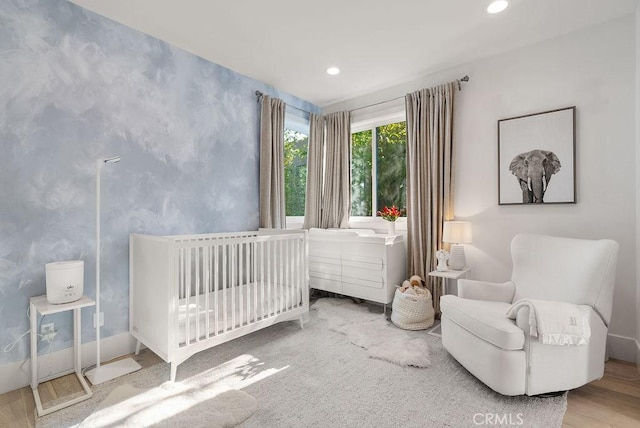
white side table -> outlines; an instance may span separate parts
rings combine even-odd
[[[442,278],[443,284],[443,294],[447,294],[448,289],[451,281],[456,281],[461,278],[468,279],[472,268],[466,267],[461,270],[457,270],[439,271],[435,270],[428,273],[429,276]]]
[[[95,305],[95,301],[87,296],[83,296],[78,300],[74,302],[63,304],[50,304],[45,295],[30,298],[30,312],[31,330],[30,334],[31,346],[31,387],[33,391],[38,416],[42,416],[53,412],[90,398],[93,394],[90,388],[82,376],[81,367],[81,308]],[[83,387],[85,394],[81,396],[57,405],[43,409],[38,390],[38,384],[37,343],[38,339],[37,324],[37,314],[46,315],[63,312],[73,310],[74,340],[74,370],[82,387]]]

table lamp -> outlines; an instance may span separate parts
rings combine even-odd
[[[449,267],[454,270],[463,270],[466,266],[466,262],[464,250],[463,244],[467,244],[472,242],[472,230],[470,222],[462,221],[445,221],[443,228],[443,242],[452,244],[450,250]]]

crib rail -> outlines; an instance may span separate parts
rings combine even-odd
[[[176,345],[181,348],[269,319],[301,307],[308,297],[305,233],[283,231],[276,234],[272,231],[268,233],[259,232],[172,237],[176,278],[174,282],[175,310],[180,315],[176,318]]]

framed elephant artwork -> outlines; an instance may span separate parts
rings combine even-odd
[[[575,120],[576,108],[574,106],[550,111],[498,120],[498,162],[499,167],[498,182],[499,205],[576,203],[575,162]]]

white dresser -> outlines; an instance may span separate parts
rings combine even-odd
[[[402,235],[393,236],[378,234],[371,230],[359,229],[313,229],[309,230],[309,264],[310,286],[317,289],[341,294],[381,303],[388,304],[392,302],[396,286],[401,284],[406,278],[406,264],[404,239]]]

